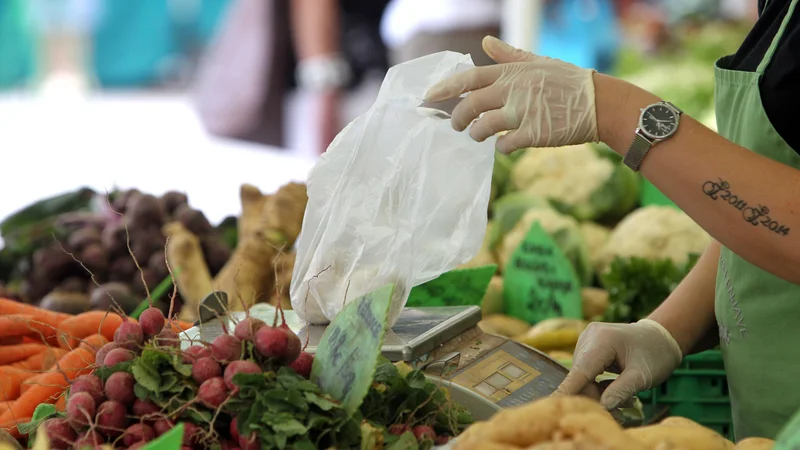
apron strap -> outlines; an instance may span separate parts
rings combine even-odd
[[[792,0],[789,6],[789,8],[781,23],[781,24],[768,49],[764,55],[756,71],[759,74],[763,74],[770,62],[785,30],[786,29],[799,0]],[[766,9],[769,0],[765,1],[764,9]]]

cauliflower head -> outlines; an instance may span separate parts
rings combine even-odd
[[[587,248],[580,230],[578,222],[572,217],[561,213],[550,207],[542,207],[528,210],[516,224],[511,231],[504,235],[497,248],[498,261],[502,270],[508,265],[515,251],[523,241],[534,223],[538,222],[544,231],[548,233],[564,254],[570,260],[579,280],[583,285],[587,285],[592,281],[593,273],[589,261]]]
[[[702,253],[712,239],[703,229],[681,210],[668,206],[648,206],[639,209],[625,217],[614,229],[605,245],[600,262],[601,272],[606,272],[615,257],[629,258],[637,257],[653,261],[663,259],[669,259],[677,265],[684,265],[688,263],[690,255]]]
[[[560,211],[571,215],[579,220],[596,220],[613,216],[621,216],[632,208],[638,199],[639,187],[639,177],[612,157],[607,157],[589,143],[575,146],[537,149],[525,152],[512,168],[510,178],[513,188],[528,195],[536,196],[546,199]]]
[[[603,249],[611,234],[611,229],[602,225],[592,222],[584,222],[579,225],[581,233],[585,242],[586,242],[590,264],[596,269],[600,268],[603,255]]]

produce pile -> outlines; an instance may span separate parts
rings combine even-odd
[[[140,449],[181,422],[183,429],[183,448],[190,449],[315,449],[319,448],[404,449],[428,449],[461,433],[473,420],[466,410],[450,401],[447,391],[428,380],[421,371],[380,358],[367,394],[357,412],[350,415],[340,402],[324,392],[311,376],[315,357],[303,350],[303,344],[277,313],[272,325],[248,316],[211,342],[187,342],[182,348],[180,335],[188,325],[168,319],[157,307],[145,308],[138,321],[121,315],[91,311],[73,317],[0,298],[0,311],[17,330],[16,336],[27,342],[0,347],[3,400],[0,412],[0,429],[23,441],[47,440],[46,448],[58,449],[107,448]],[[47,415],[33,418],[42,404],[55,405]]]
[[[462,435],[454,446],[455,450],[506,450],[529,449],[545,450],[570,449],[636,450],[669,449],[767,450],[773,448],[774,441],[761,438],[749,438],[735,444],[714,431],[685,418],[670,417],[657,424],[623,430],[602,405],[584,397],[549,397],[518,407],[504,410],[485,422],[476,423]]]
[[[307,199],[304,185],[291,182],[273,195],[266,195],[250,184],[241,187],[242,214],[213,227],[202,212],[191,207],[185,194],[171,191],[159,197],[133,190],[116,191],[108,195],[101,195],[86,189],[37,202],[0,223],[4,246],[0,252],[0,294],[53,311],[75,314],[90,310],[108,311],[112,309],[123,314],[133,314],[146,296],[167,314],[170,304],[183,320],[195,321],[200,301],[213,290],[226,291],[240,309],[257,301],[288,302],[288,290],[294,259],[291,247],[299,232]],[[175,303],[171,303],[164,288],[153,298],[154,291],[160,284],[171,288],[173,277],[179,288]]]
[[[631,322],[647,316],[674,289],[710,241],[709,235],[681,210],[665,206],[638,207],[640,177],[623,165],[618,155],[603,145],[586,145],[568,147],[521,150],[509,156],[497,154],[493,179],[493,199],[490,205],[490,218],[483,246],[476,257],[464,267],[475,267],[496,263],[498,272],[490,285],[482,304],[484,319],[481,327],[486,331],[514,338],[563,359],[569,358],[579,335],[589,321]],[[538,223],[569,260],[583,289],[583,320],[555,318],[534,325],[505,315],[503,274],[513,255],[534,223]]]

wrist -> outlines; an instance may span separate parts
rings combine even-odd
[[[641,108],[659,101],[658,97],[623,80],[606,75],[594,73],[595,93],[595,105],[597,117],[598,135],[601,141],[621,155],[624,156],[631,144],[638,122]]]
[[[663,336],[665,340],[669,342],[670,347],[672,348],[673,354],[676,360],[676,365],[682,361],[685,353],[671,332],[662,324],[652,319],[642,319],[637,322],[637,324],[650,327],[658,331]]]

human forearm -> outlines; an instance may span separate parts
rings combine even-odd
[[[291,5],[292,31],[297,55],[300,60],[336,54],[339,50],[339,9],[338,0],[292,0]]]
[[[697,349],[699,344],[716,325],[714,306],[716,273],[720,252],[720,244],[714,240],[707,248],[694,267],[674,291],[648,318],[659,323],[670,332],[677,342],[683,354],[686,355]]]
[[[791,282],[800,283],[800,240],[792,238],[800,229],[800,171],[752,152],[725,139],[684,114],[677,134],[670,139],[653,147],[641,165],[642,174],[679,206],[718,241],[752,264]],[[640,108],[659,101],[658,97],[623,81],[602,75],[595,75],[596,104],[600,139],[624,156],[633,138],[633,133],[636,128]]]

